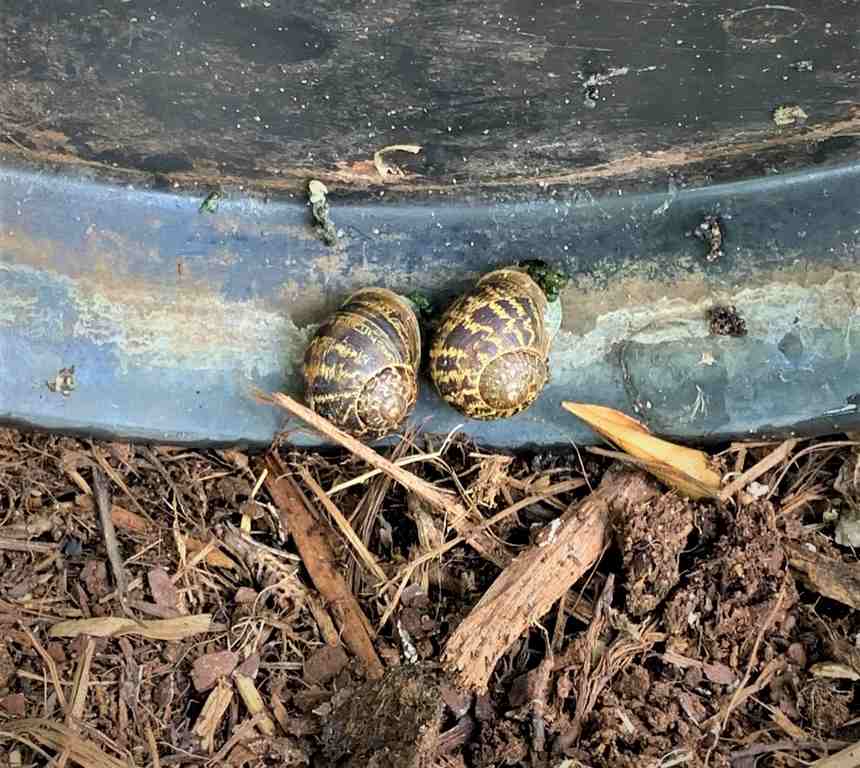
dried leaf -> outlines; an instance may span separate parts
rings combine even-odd
[[[678,445],[653,436],[644,425],[623,413],[607,407],[569,402],[563,402],[562,407],[585,421],[591,428],[610,442],[641,462],[641,466],[662,481],[692,499],[715,498],[718,494],[720,486],[720,475],[711,467],[709,457],[704,452]]]
[[[170,619],[156,620],[136,620],[124,617],[106,617],[87,619],[79,619],[59,622],[50,628],[48,636],[73,638],[82,635],[97,637],[118,637],[134,635],[153,640],[175,641],[189,638],[202,633],[220,631],[221,626],[213,622],[212,614],[199,614]]]
[[[238,567],[233,560],[216,547],[206,554],[205,561],[210,566],[234,570]],[[188,553],[193,554],[202,550],[210,543],[188,536],[183,536],[182,538]]]
[[[860,681],[860,674],[849,666],[833,662],[821,662],[812,665],[809,670],[812,675],[819,678],[838,679],[842,679],[854,681]]]

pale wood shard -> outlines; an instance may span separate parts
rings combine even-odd
[[[266,480],[266,486],[283,519],[284,528],[290,532],[313,583],[326,602],[339,626],[344,643],[363,664],[368,678],[376,679],[382,676],[384,671],[381,661],[373,645],[371,626],[356,599],[338,568],[337,560],[326,536],[327,527],[322,525],[310,504],[297,484],[286,472],[284,465],[276,456],[270,455],[267,459],[268,474]]]
[[[223,681],[219,681],[218,685],[211,691],[192,730],[193,734],[200,738],[201,748],[209,754],[214,752],[214,736],[220,725],[224,715],[234,696],[233,687]]]
[[[597,561],[609,540],[611,519],[614,513],[653,497],[659,493],[652,482],[642,472],[607,472],[597,490],[581,502],[572,506],[557,520],[546,527],[547,534],[513,560],[492,585],[449,639],[443,657],[443,664],[465,688],[485,693],[489,679],[498,660],[525,630],[540,620],[580,577]]]
[[[186,639],[203,633],[220,631],[223,627],[213,621],[213,614],[200,614],[160,620],[136,620],[124,617],[105,617],[62,621],[55,624],[49,629],[49,636],[55,638],[61,637],[72,638],[82,635],[88,635],[94,637],[120,637],[130,635],[136,635],[151,640],[159,640],[172,641]]]
[[[710,457],[703,452],[663,440],[652,435],[645,425],[624,413],[608,407],[564,401],[561,406],[587,423],[593,430],[637,460],[639,466],[692,499],[714,498],[718,495],[721,479],[712,465]]]
[[[256,720],[256,726],[265,736],[272,737],[275,733],[275,723],[269,714],[252,678],[236,670],[233,674],[233,679],[237,689],[249,713],[254,717],[259,716]]]
[[[820,594],[856,609],[860,609],[860,565],[853,563],[847,563],[824,556],[795,543],[790,543],[786,545],[790,566],[801,575],[803,580],[813,590]]]

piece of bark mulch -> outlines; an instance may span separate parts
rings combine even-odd
[[[337,676],[349,662],[349,657],[342,646],[324,645],[318,649],[305,660],[303,668],[303,675],[306,682],[311,685],[323,684]]]
[[[434,757],[438,746],[439,732],[444,708],[440,690],[441,679],[438,665],[422,663],[389,669],[382,678],[364,684],[334,712],[325,725],[322,737],[324,751],[329,765],[337,765],[341,768],[426,768],[434,764]]]
[[[238,653],[230,651],[218,651],[198,657],[193,663],[192,678],[195,689],[199,692],[204,692],[213,688],[219,679],[229,676],[237,666],[239,659]]]
[[[179,600],[177,589],[166,570],[160,566],[150,569],[147,575],[150,589],[154,602],[158,605],[167,608],[174,609],[178,608]]]

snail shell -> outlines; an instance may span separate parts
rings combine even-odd
[[[470,418],[489,420],[510,417],[528,408],[535,400],[549,379],[548,360],[551,338],[545,324],[548,306],[544,292],[528,274],[515,269],[499,269],[483,276],[473,290],[458,299],[445,311],[431,345],[429,365],[431,377],[441,397]]]
[[[381,288],[367,288],[354,293],[317,331],[306,350],[304,362],[305,395],[310,408],[356,438],[379,439],[397,430],[414,407],[417,397],[417,376],[421,346],[420,330],[416,315],[407,301],[391,291]]]

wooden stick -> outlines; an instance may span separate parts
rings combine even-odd
[[[93,467],[93,483],[95,504],[101,525],[108,557],[114,576],[116,589],[121,603],[125,600],[127,589],[127,581],[120,552],[112,515],[112,507],[106,478],[100,469]]]
[[[518,637],[550,610],[552,606],[598,559],[610,534],[611,508],[629,506],[659,494],[654,485],[642,472],[608,472],[596,491],[544,528],[535,545],[521,553],[499,576],[449,639],[443,657],[443,665],[456,676],[463,687],[484,693],[496,663]]]
[[[280,393],[268,395],[258,391],[257,398],[262,402],[277,405],[303,421],[322,435],[337,443],[372,466],[380,470],[425,501],[440,514],[459,532],[472,528],[470,522],[476,522],[455,495],[447,491],[441,491],[426,481],[386,459],[374,450],[336,427],[327,420],[287,395]],[[471,539],[469,543],[486,559],[502,568],[509,560],[506,547],[487,533]]]
[[[378,563],[375,557],[369,550],[347,519],[322,488],[315,480],[309,470],[305,467],[300,467],[299,473],[303,481],[311,490],[335,522],[342,533],[354,550],[359,560],[372,575],[376,578],[378,582],[383,583],[387,580],[387,576]]]
[[[798,439],[788,439],[768,455],[723,488],[720,492],[719,498],[723,501],[727,501],[736,493],[742,490],[748,485],[763,475],[772,468],[786,459],[798,444]]]
[[[383,666],[372,643],[368,620],[338,569],[334,554],[325,536],[325,529],[317,518],[310,504],[297,484],[285,471],[283,464],[276,456],[270,454],[266,461],[269,471],[265,483],[282,517],[284,529],[289,530],[316,588],[328,603],[339,625],[344,642],[363,664],[368,678],[377,679],[384,674]]]

